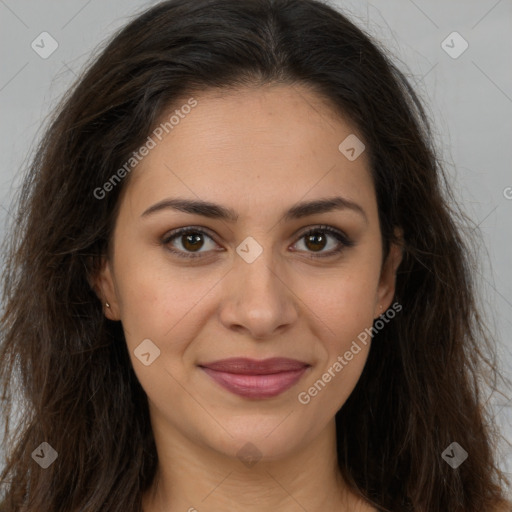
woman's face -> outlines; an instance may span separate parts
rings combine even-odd
[[[179,437],[234,457],[250,441],[262,457],[278,458],[311,443],[329,424],[355,387],[365,364],[371,342],[361,343],[376,317],[390,306],[394,291],[394,275],[400,256],[394,245],[384,266],[376,199],[367,156],[354,128],[338,117],[317,96],[303,88],[282,85],[195,96],[197,103],[167,134],[152,147],[125,184],[113,238],[113,251],[98,277],[99,295],[112,306],[105,311],[108,317],[122,322],[134,371],[148,396],[154,432]],[[175,209],[169,202],[178,200],[209,203],[206,207]],[[315,209],[300,205],[336,198],[337,207]],[[189,232],[171,238],[177,228],[190,228]],[[273,357],[291,360],[256,364]],[[233,358],[256,360],[246,361],[215,363]],[[229,210],[237,220],[219,215]]]

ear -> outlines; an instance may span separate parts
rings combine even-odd
[[[375,319],[379,317],[383,312],[389,308],[393,299],[395,293],[396,277],[397,270],[402,260],[403,254],[402,242],[403,238],[403,233],[401,229],[394,232],[398,241],[400,242],[391,244],[387,258],[382,267],[376,297],[374,316]]]
[[[118,297],[115,284],[111,262],[107,257],[103,257],[99,268],[90,280],[91,287],[93,288],[101,303],[106,317],[111,320],[115,321],[120,320]],[[110,307],[105,306],[107,302]]]

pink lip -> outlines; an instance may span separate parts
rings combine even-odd
[[[245,358],[234,358],[198,365],[219,384],[229,391],[240,396],[257,399],[268,398],[279,395],[294,385],[302,376],[310,365],[300,361],[284,358],[273,358],[259,361]]]

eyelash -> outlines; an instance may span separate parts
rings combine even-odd
[[[313,259],[317,258],[332,257],[342,252],[345,248],[354,246],[354,243],[345,234],[329,226],[321,225],[309,229],[300,235],[299,240],[314,233],[320,232],[332,235],[341,245],[339,248],[323,253],[316,254],[312,252],[310,257]],[[188,253],[168,247],[168,244],[176,238],[184,234],[198,234],[205,235],[213,240],[213,238],[208,232],[201,228],[196,228],[192,226],[177,229],[167,234],[161,241],[162,245],[166,246],[168,250],[179,257],[190,259],[201,258],[203,253]]]

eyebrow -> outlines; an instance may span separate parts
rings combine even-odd
[[[232,209],[211,202],[200,200],[194,200],[179,198],[169,198],[161,201],[153,205],[143,212],[142,217],[167,209],[172,209],[186,213],[198,215],[214,219],[218,219],[232,222],[236,222],[240,216]],[[333,197],[306,202],[297,203],[284,213],[283,219],[286,221],[303,218],[307,216],[329,212],[336,210],[349,210],[360,214],[368,224],[368,218],[363,208],[358,204],[340,196]]]

